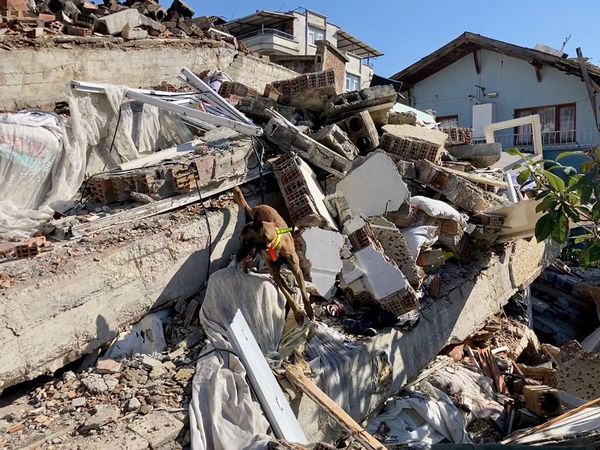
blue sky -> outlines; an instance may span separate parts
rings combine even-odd
[[[219,15],[228,20],[246,15],[259,10],[286,11],[302,7],[324,14],[332,22],[385,54],[373,63],[377,74],[384,76],[390,76],[442,46],[465,31],[469,31],[522,46],[533,47],[539,42],[559,49],[566,37],[572,35],[565,48],[569,56],[575,56],[575,48],[581,45],[584,55],[600,66],[600,1],[518,0],[491,1],[487,0],[430,1],[374,0],[360,1],[344,0],[258,0],[254,1],[238,0],[216,0],[212,3],[188,0],[189,4],[195,8],[197,15]]]

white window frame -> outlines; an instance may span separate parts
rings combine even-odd
[[[308,37],[307,35],[308,43],[309,45],[316,46],[316,41],[321,40],[325,40],[326,38],[326,30],[321,28],[310,25],[308,25]]]
[[[345,78],[345,91],[347,92],[356,91],[361,89],[361,76],[350,73],[347,72]]]

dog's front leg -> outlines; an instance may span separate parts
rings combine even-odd
[[[289,266],[295,278],[297,284],[300,289],[305,310],[308,316],[311,320],[314,318],[314,314],[307,291],[306,290],[305,283],[302,271],[300,267],[299,258],[295,253],[290,256],[290,262]]]
[[[296,322],[301,325],[304,322],[305,314],[299,309],[290,292],[290,289],[281,275],[279,266],[272,264],[266,263],[276,284],[282,292],[284,296],[294,315]]]

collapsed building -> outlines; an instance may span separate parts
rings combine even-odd
[[[0,388],[13,398],[1,413],[2,444],[15,448],[274,448],[328,448],[349,438],[365,448],[420,442],[472,443],[480,433],[482,441],[532,443],[594,436],[600,426],[573,429],[561,422],[541,437],[533,426],[567,409],[598,422],[595,408],[577,409],[599,396],[592,385],[574,380],[595,378],[597,331],[579,345],[572,342],[597,328],[594,279],[556,264],[557,245],[535,240],[536,203],[508,183],[499,144],[473,144],[471,129],[436,127],[434,117],[404,105],[392,85],[381,85],[341,94],[335,70],[299,74],[211,38],[193,51],[190,67],[155,73],[119,87],[116,80],[68,79],[66,93],[29,91],[7,109],[57,101],[64,117],[27,111],[3,115],[0,124],[8,151],[37,157],[44,162],[25,172],[15,169],[15,157],[2,158],[3,184],[0,286],[0,344]],[[244,273],[232,260],[245,219],[228,192],[239,184],[252,204],[266,203],[275,207],[290,224],[315,311],[315,319],[298,326],[285,312],[283,295],[260,268]],[[76,49],[81,55],[100,50],[89,40]],[[447,421],[444,429],[423,411],[423,405]],[[504,315],[512,307],[526,317],[522,322]],[[564,319],[570,315],[582,317],[578,331]],[[136,59],[146,44],[142,38],[131,51]],[[22,46],[6,52],[7,59],[22,56]],[[419,422],[401,410],[421,411]],[[555,345],[541,347],[537,333]],[[184,42],[161,50],[179,52]],[[32,382],[31,388],[19,391],[22,382]],[[534,331],[523,323],[534,317]],[[402,433],[407,424],[419,432]],[[44,144],[31,137],[45,134]]]

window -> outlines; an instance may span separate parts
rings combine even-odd
[[[359,76],[348,73],[346,75],[346,92],[355,91],[360,90],[360,78]]]
[[[323,40],[325,40],[325,30],[316,27],[310,26],[308,26],[308,43],[312,45],[316,45],[316,41]]]
[[[576,108],[575,104],[566,104],[562,105],[558,105],[528,108],[515,110],[515,118],[524,117],[535,114],[539,114],[540,118],[543,144],[549,145],[571,143],[575,142],[576,132]],[[532,145],[533,138],[531,125],[525,125],[516,127],[515,145]]]
[[[458,127],[458,115],[453,115],[449,116],[440,116],[436,117],[436,121],[439,123],[439,127],[441,128],[446,127]]]

